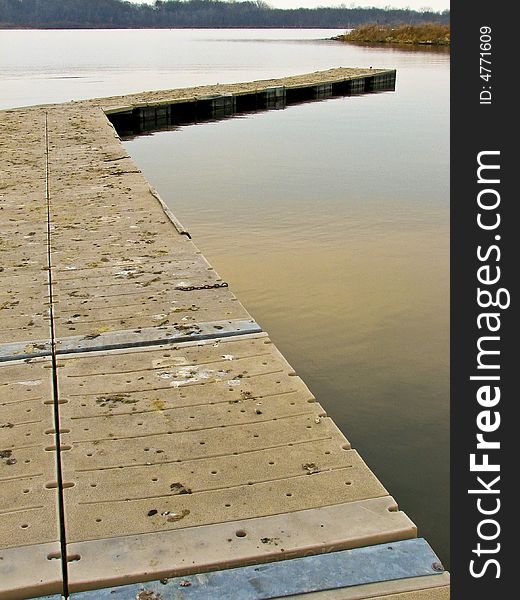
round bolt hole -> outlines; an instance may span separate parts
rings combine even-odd
[[[96,522],[99,523],[103,520],[100,518],[96,518]]]
[[[288,497],[292,497],[292,493],[286,493],[287,498]]]
[[[242,530],[237,530],[235,534],[237,538],[238,537],[241,538],[246,537],[246,531]]]
[[[29,493],[31,491],[28,489],[24,489],[23,492],[25,494]]]
[[[97,487],[97,483],[92,483],[89,485],[93,488]]]
[[[231,504],[227,504],[229,503],[225,504],[225,507],[231,507]]]

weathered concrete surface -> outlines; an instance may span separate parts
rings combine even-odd
[[[155,580],[239,566],[262,563],[380,543],[389,539],[400,541],[414,535],[415,529],[406,516],[398,510],[393,498],[385,497],[275,515],[161,532],[101,539],[70,544],[70,551],[83,558],[69,565],[72,591],[96,588],[101,580],[107,586],[150,580],[153,573]]]
[[[177,232],[152,194],[148,183],[129,158],[116,159],[123,156],[122,148],[104,114],[99,109],[85,109],[80,115],[68,117],[69,126],[64,129],[62,112],[54,111],[49,114],[49,166],[52,182],[51,200],[53,287],[56,334],[58,338],[74,335],[92,336],[109,331],[227,319],[251,318],[227,287],[188,291],[177,288],[194,286],[221,285],[222,281],[189,239]]]
[[[62,427],[70,431],[62,435],[62,441],[73,448],[63,455],[64,478],[77,484],[65,491],[68,540],[73,541],[160,531],[252,518],[389,495],[324,412],[264,333],[251,336],[141,350],[60,359],[59,371]]]
[[[46,180],[45,175],[45,138],[44,113],[38,110],[28,119],[23,111],[0,112],[0,222],[0,343],[49,338],[48,303]]]
[[[349,68],[341,67],[288,77],[230,84],[218,84],[158,91],[147,91],[133,94],[86,100],[70,103],[82,107],[99,107],[107,111],[138,106],[167,104],[173,101],[178,101],[182,99],[201,98],[218,94],[243,94],[278,87],[294,88],[305,87],[344,80],[361,78],[390,71],[383,69]],[[63,103],[60,107],[68,106]]]
[[[26,597],[54,592],[61,587],[60,538],[56,482],[57,456],[54,447],[54,409],[52,401],[52,374],[50,359],[40,359],[31,363],[15,362],[0,365],[0,596],[7,599],[14,597]],[[56,555],[58,560],[49,560],[49,555]]]
[[[67,556],[60,557],[72,591],[154,578],[158,575],[194,571],[415,537],[415,527],[398,507],[264,333],[152,347],[56,356],[54,373],[49,358],[0,365],[0,385],[11,394],[0,410],[7,427],[0,429],[0,448],[15,448],[38,469],[6,483],[5,515],[29,487],[40,516],[31,527],[17,529],[21,516],[1,520],[0,555],[32,557],[29,547],[54,543],[56,560],[46,560],[46,592],[60,593],[59,526],[67,543]],[[103,110],[163,103],[216,94],[239,94],[268,87],[310,85],[376,74],[377,70],[336,70],[281,80],[177,90],[0,112],[0,125],[3,131],[0,180],[1,262],[0,343],[24,342],[28,357],[38,340],[59,345],[73,335],[90,343],[118,331],[134,334],[167,327],[195,331],[205,322],[252,319],[194,244],[171,219],[138,168],[127,155]],[[284,547],[254,544],[235,532],[250,528],[286,536]],[[1,578],[5,597],[26,597],[33,587],[30,570],[21,585],[14,570],[11,580]],[[16,395],[18,382],[43,381],[45,377],[14,370],[45,370],[47,381],[35,398]],[[60,447],[41,440],[54,435],[54,420],[60,420]],[[173,561],[169,549],[181,538],[187,551]],[[63,485],[57,491],[52,482],[58,465],[63,471]],[[341,512],[341,528],[328,525],[335,510]],[[23,411],[32,408],[37,418],[23,422]],[[28,433],[38,441],[25,447],[20,439]],[[56,517],[61,494],[65,520]]]

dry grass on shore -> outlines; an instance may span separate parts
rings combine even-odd
[[[431,45],[441,45],[445,46],[450,44],[450,25],[434,23],[424,23],[416,25],[398,25],[394,26],[377,24],[362,25],[355,29],[336,38],[342,41],[351,42],[380,43]]]

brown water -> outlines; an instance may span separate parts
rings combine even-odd
[[[288,359],[344,433],[447,565],[449,558],[448,533],[449,511],[449,204],[449,53],[358,47],[317,39],[334,35],[335,31],[217,31],[71,32],[36,32],[41,51],[30,53],[25,41],[35,32],[0,32],[0,48],[7,43],[14,53],[8,57],[0,51],[0,107],[151,89],[288,75],[338,66],[392,67],[398,70],[396,92],[331,100],[139,137],[125,143],[132,156],[193,236],[195,242]]]

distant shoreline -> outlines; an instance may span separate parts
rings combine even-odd
[[[112,25],[104,27],[102,26],[86,26],[74,24],[59,26],[26,25],[24,26],[0,24],[0,30],[4,31],[11,30],[17,31],[38,30],[50,31],[55,30],[57,31],[62,30],[224,30],[228,29],[233,30],[251,30],[256,29],[271,30],[280,29],[278,30],[320,29],[341,30],[346,28],[342,26],[334,26],[330,25],[324,26],[317,25],[271,26],[262,25],[240,26],[178,26],[174,27],[168,26],[116,26]]]
[[[71,0],[39,0],[35,2],[20,2],[16,0],[0,0],[0,29],[254,29],[312,29],[316,28],[344,30],[375,22],[395,25],[401,23],[418,24],[428,22],[449,23],[450,11],[436,12],[430,9],[418,10],[392,8],[358,7],[272,8],[263,0],[241,0],[230,2],[222,0],[165,0],[154,5],[134,4],[120,0],[98,0],[94,3]]]

